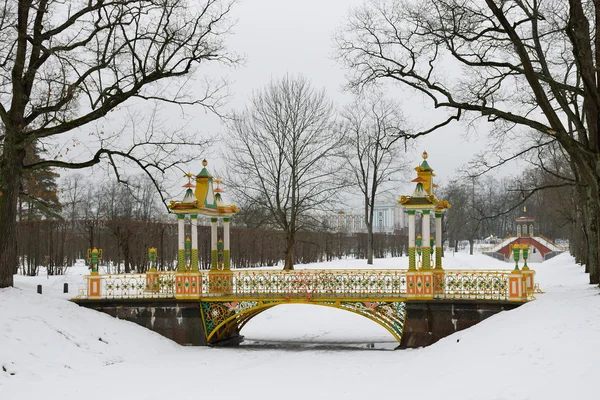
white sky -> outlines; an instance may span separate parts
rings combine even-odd
[[[242,108],[254,90],[262,88],[273,78],[279,78],[287,73],[305,75],[315,87],[325,87],[330,97],[338,104],[345,104],[352,96],[341,89],[346,81],[345,76],[346,70],[333,58],[334,50],[333,34],[345,21],[351,7],[362,4],[364,0],[305,0],[301,1],[279,0],[243,0],[235,6],[234,15],[237,22],[229,42],[230,49],[243,55],[246,61],[244,65],[227,72],[228,77],[232,82],[231,91],[235,94],[230,104],[234,108]],[[454,174],[456,169],[468,161],[477,152],[484,148],[486,131],[466,136],[466,126],[460,122],[418,141],[415,154],[411,154],[415,167],[420,161],[420,154],[425,149],[429,154],[429,161],[437,176],[438,183],[445,183]],[[427,126],[430,118],[439,121],[444,115],[434,116],[429,110],[430,104],[411,93],[406,93],[396,87],[392,89],[405,104],[402,110],[413,126]],[[218,132],[222,129],[212,118],[208,117],[214,127]]]
[[[359,6],[364,0],[242,0],[234,6],[232,16],[236,23],[227,45],[229,50],[243,56],[245,60],[244,64],[230,69],[214,63],[202,67],[195,79],[199,81],[205,78],[203,74],[213,77],[226,76],[231,83],[229,90],[233,95],[227,107],[227,111],[243,108],[254,90],[262,89],[270,80],[288,74],[301,74],[307,77],[313,86],[319,88],[325,87],[329,96],[340,106],[352,99],[352,95],[343,91],[346,70],[333,58],[334,48],[333,33],[345,23],[351,7]],[[436,182],[443,185],[456,174],[456,169],[462,166],[485,147],[487,127],[485,123],[478,124],[480,132],[466,134],[467,127],[463,122],[454,124],[419,140],[413,153],[407,156],[411,164],[415,166],[421,161],[420,154],[425,149],[429,154],[429,163],[437,175]],[[412,127],[431,126],[430,121],[443,121],[444,115],[430,110],[431,104],[420,96],[396,86],[386,86],[403,105],[402,110]],[[176,124],[183,120],[188,120],[187,128],[203,134],[227,135],[218,117],[197,108],[185,108],[185,116],[180,108],[166,105],[167,123]],[[187,166],[189,172],[200,171],[202,158],[208,158],[211,172],[222,171],[223,161],[218,158],[218,143],[215,148],[199,156],[197,162]],[[98,122],[92,130],[121,130],[125,121],[117,111],[109,116],[107,120]],[[412,171],[406,178],[407,185],[393,190],[398,195],[412,193],[413,187],[409,182],[414,178]],[[129,102],[137,110],[148,113],[149,105]],[[74,132],[73,137],[82,135]]]

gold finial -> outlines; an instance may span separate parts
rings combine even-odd
[[[524,206],[524,213],[526,213],[526,206]]]
[[[188,178],[188,184],[190,184],[191,183],[191,179],[196,176],[194,175],[193,174],[188,172],[183,176],[186,178]]]
[[[208,164],[207,160],[205,159],[203,159],[202,163],[203,167],[206,167]]]
[[[425,150],[422,154],[422,158],[425,159],[429,158],[428,157],[428,154]]]

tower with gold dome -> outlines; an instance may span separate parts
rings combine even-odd
[[[198,244],[197,221],[198,215],[203,215],[209,217],[211,222],[211,270],[223,269],[230,270],[230,223],[232,216],[240,210],[235,204],[226,205],[222,197],[223,190],[219,187],[222,180],[213,178],[206,168],[208,164],[207,160],[202,161],[203,168],[198,175],[186,174],[189,182],[184,185],[186,192],[181,201],[170,201],[169,209],[178,217],[178,271],[182,272],[189,271],[198,271]],[[191,256],[188,265],[186,261],[185,244],[185,216],[190,215],[191,225]],[[218,251],[219,241],[217,235],[217,225],[219,218],[223,221],[223,257],[222,266],[218,261]],[[195,185],[191,183],[191,178],[195,178]],[[213,188],[216,182],[218,188]]]
[[[416,270],[418,266],[423,271],[432,270],[431,256],[435,244],[435,269],[442,269],[442,215],[451,205],[445,200],[440,200],[435,196],[434,189],[436,186],[433,181],[435,175],[427,160],[428,155],[425,150],[422,155],[423,161],[414,169],[418,176],[412,180],[416,185],[412,195],[408,196],[402,196],[398,201],[403,207],[407,209],[409,230],[408,236],[409,246],[409,270]],[[422,213],[422,227],[421,232],[423,234],[416,237],[415,217],[417,213]],[[430,234],[430,216],[433,211],[436,220],[435,235],[435,240]],[[422,262],[418,265],[416,257],[417,252],[422,252]]]

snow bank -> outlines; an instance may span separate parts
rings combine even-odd
[[[531,266],[538,271],[536,278],[545,292],[537,300],[511,311],[498,314],[467,330],[456,333],[427,348],[401,351],[368,350],[366,344],[379,341],[390,342],[391,336],[376,323],[347,312],[315,306],[278,306],[259,315],[241,332],[257,342],[280,343],[266,346],[245,346],[229,349],[181,347],[141,327],[81,308],[64,300],[58,290],[47,289],[42,296],[35,294],[36,279],[18,278],[19,289],[0,290],[0,364],[8,370],[0,373],[0,399],[102,399],[111,398],[160,399],[186,397],[200,398],[295,399],[433,398],[446,399],[515,399],[597,399],[596,365],[600,355],[596,342],[600,336],[600,290],[586,283],[588,278],[570,256],[564,254],[544,263]],[[511,268],[509,264],[483,256],[468,256],[459,252],[453,257],[449,254],[444,260],[446,268]],[[310,268],[365,267],[364,263],[347,260],[306,266]],[[404,267],[406,259],[376,260],[375,268]],[[319,346],[284,344],[308,340],[319,342]],[[354,344],[340,348],[339,343]]]

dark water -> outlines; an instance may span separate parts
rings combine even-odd
[[[243,342],[239,344],[239,348],[256,349],[272,349],[294,351],[313,351],[317,350],[332,351],[393,351],[398,346],[398,342],[394,341],[384,342],[344,341],[330,341],[308,340],[304,341],[300,340],[269,340],[255,339],[246,337]]]

